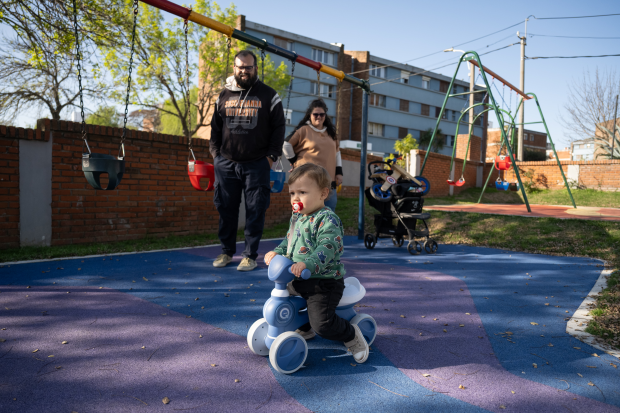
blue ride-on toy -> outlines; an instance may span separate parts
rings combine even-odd
[[[268,278],[276,284],[263,308],[263,318],[259,319],[250,327],[247,337],[248,346],[256,355],[269,356],[271,364],[276,371],[285,374],[293,373],[302,367],[307,357],[308,347],[304,338],[294,331],[309,322],[306,301],[301,297],[289,295],[286,285],[295,278],[290,269],[294,262],[283,256],[277,255],[271,260],[268,271]],[[368,314],[357,314],[353,308],[365,295],[366,290],[355,277],[347,277],[345,281],[345,290],[336,311],[339,316],[346,319],[352,324],[357,324],[369,345],[374,341],[377,332],[376,321]],[[304,279],[308,279],[311,274],[306,268],[300,276]]]

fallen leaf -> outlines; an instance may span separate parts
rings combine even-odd
[[[436,321],[439,319],[437,318],[432,319],[435,321]]]
[[[48,358],[54,357],[54,355],[49,355]]]
[[[251,302],[255,302],[257,300],[255,299],[250,299]]]
[[[550,305],[550,303],[546,303],[543,305],[548,306]]]
[[[218,365],[214,364],[211,364],[212,367],[216,367]]]
[[[589,387],[590,386],[594,386],[594,383],[590,382],[588,382]]]
[[[609,364],[615,368],[617,368],[617,365],[612,363]]]
[[[141,277],[144,279],[142,280],[149,281],[146,277]]]
[[[595,353],[593,353],[592,356],[599,357],[600,359],[600,356]]]
[[[35,353],[39,351],[38,349],[34,349],[36,350],[32,351],[32,353]]]
[[[553,344],[549,343],[548,345],[549,347],[553,347]]]
[[[532,322],[529,323],[532,325],[538,325],[538,323]]]
[[[582,348],[578,347],[574,347],[572,348],[580,350]]]
[[[465,386],[461,385],[459,385],[459,389],[465,389]]]
[[[199,299],[200,298],[195,298],[195,301],[198,301]]]
[[[511,391],[512,394],[515,394],[515,391]]]
[[[61,345],[62,344],[68,344],[68,341],[62,341]]]
[[[442,332],[447,333],[447,330],[445,329],[442,330],[444,331]]]
[[[472,315],[469,313],[464,313],[467,315]]]
[[[458,325],[461,327],[462,327],[466,326],[463,324]]]
[[[239,379],[235,379],[235,383],[239,383],[241,381]]]
[[[498,406],[502,409],[506,409],[506,407],[507,406],[503,405]]]
[[[587,366],[585,367],[592,368],[598,368],[595,366]]]
[[[582,377],[584,376],[579,373],[577,373],[578,376],[584,378]]]
[[[356,364],[351,363],[350,365],[354,367],[356,367]]]
[[[400,315],[401,318],[406,318],[405,315]]]
[[[324,359],[323,357],[322,361],[326,361],[325,357]]]
[[[170,399],[168,397],[164,397],[162,400],[163,405],[164,404],[168,404],[170,403]]]
[[[429,377],[432,375],[428,374],[423,374],[423,377]]]
[[[539,366],[535,363],[533,363],[533,367],[536,368]]]
[[[203,338],[203,335],[199,335],[199,338]]]
[[[140,347],[143,349],[145,349],[145,346]]]

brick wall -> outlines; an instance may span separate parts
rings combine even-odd
[[[469,134],[459,134],[457,138],[456,158],[464,159],[467,152],[467,161],[471,160],[480,161],[481,148],[482,142],[482,138],[474,135],[471,136],[471,140],[468,145],[469,138]]]
[[[28,138],[32,138],[34,134],[33,130],[13,127],[0,126],[0,248],[10,248],[19,247],[20,237],[19,220],[20,222],[19,201],[19,139]]]
[[[585,188],[607,191],[616,191],[620,190],[620,160],[600,160],[598,161],[562,161],[561,163],[564,173],[568,179],[577,176],[577,180],[580,187]],[[518,162],[517,164],[521,171],[526,172],[531,170],[533,173],[533,181],[536,187],[543,189],[560,189],[564,188],[564,183],[556,161],[547,161],[543,162]],[[512,181],[517,180],[512,169],[506,173],[506,179]],[[572,166],[572,170],[569,174],[569,166]],[[522,176],[522,180],[528,180]]]
[[[451,157],[437,153],[431,152],[429,156],[422,176],[430,182],[431,189],[427,196],[432,197],[445,196],[449,195],[450,186],[447,182],[450,176],[450,165]],[[466,167],[464,175],[465,183],[462,187],[453,186],[455,195],[466,189],[476,187],[477,167],[483,164],[479,162],[473,161],[468,161]],[[463,159],[456,158],[454,162],[454,178],[456,182],[461,176],[463,164]],[[426,151],[418,150],[420,162],[423,162]]]

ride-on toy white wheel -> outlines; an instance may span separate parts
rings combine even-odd
[[[307,343],[300,334],[291,331],[280,334],[274,341],[269,351],[270,362],[274,369],[280,373],[287,374],[293,373],[302,367],[307,357],[308,351]]]
[[[366,314],[358,314],[351,319],[350,323],[353,325],[358,325],[364,337],[370,346],[376,337],[377,331],[377,326],[375,321],[370,315]]]
[[[268,324],[265,318],[261,318],[254,323],[253,324],[248,331],[247,340],[249,348],[256,354],[261,356],[265,356],[269,355],[269,349],[265,343],[265,338],[267,335],[268,328]]]

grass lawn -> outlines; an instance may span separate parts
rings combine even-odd
[[[532,218],[458,212],[433,211],[429,224],[432,237],[440,244],[454,244],[491,247],[540,254],[590,257],[605,260],[610,268],[620,268],[620,222],[599,221],[572,219]],[[0,250],[0,262],[115,253],[199,246],[219,243],[216,234],[175,236],[113,243],[46,247],[31,247],[7,250]],[[617,347],[620,339],[620,276],[617,271],[610,280],[608,290],[599,297],[594,322],[588,328],[590,332],[601,336]],[[343,221],[346,235],[357,235],[358,217],[358,198],[339,198],[336,212]],[[604,193],[596,191],[580,190],[575,192],[577,205],[608,206],[595,201],[596,195],[607,194],[606,202],[612,202],[616,195],[618,200],[615,206],[620,205],[620,193]],[[284,237],[288,228],[288,221],[265,229],[263,239]],[[365,232],[374,232],[373,217],[376,211],[365,202]],[[567,204],[558,201],[561,191],[546,191],[551,193],[540,193],[541,198],[552,204]],[[500,192],[493,189],[484,196],[497,199],[508,197],[518,198],[513,202],[521,202],[515,193]],[[459,195],[458,199],[469,201],[481,192],[471,189]],[[432,204],[447,198],[431,198],[425,200],[425,204]],[[239,241],[244,238],[241,230],[238,234]],[[450,197],[451,203],[458,197]]]
[[[589,189],[573,189],[571,192],[577,206],[602,207],[620,207],[620,192],[606,192]],[[527,195],[530,204],[551,205],[572,205],[568,192],[565,188],[561,190],[535,190]],[[425,205],[444,205],[477,203],[481,192],[481,188],[471,188],[462,192],[455,196],[439,197],[425,199]],[[486,189],[481,203],[494,204],[524,204],[521,192],[499,191],[493,186]]]

